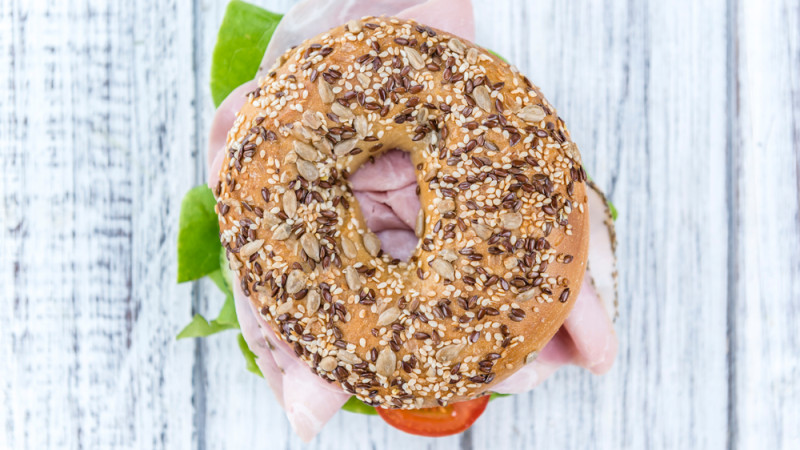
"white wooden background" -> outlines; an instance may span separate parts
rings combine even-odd
[[[438,440],[409,437],[382,424],[380,419],[339,413],[309,449],[462,448],[800,449],[800,41],[800,4],[795,0],[664,0],[475,1],[478,42],[516,62],[544,91],[565,118],[594,178],[605,188],[621,213],[618,223],[620,276],[619,359],[610,373],[600,378],[574,368],[564,369],[533,393],[495,401],[470,433]],[[204,340],[176,342],[173,337],[194,311],[215,312],[222,300],[212,284],[176,285],[175,246],[180,201],[185,190],[205,180],[206,129],[214,111],[207,85],[210,57],[226,0],[170,0],[124,1],[0,0],[0,381],[0,448],[49,449],[157,448],[180,449],[302,448],[264,382],[246,372],[232,332]],[[292,1],[261,1],[265,7],[284,12]]]

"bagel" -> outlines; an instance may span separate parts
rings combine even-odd
[[[581,286],[588,250],[588,210],[581,157],[564,124],[536,86],[507,63],[475,44],[416,22],[387,17],[365,17],[323,33],[286,52],[250,94],[228,135],[225,158],[215,190],[222,245],[244,292],[274,330],[314,372],[371,405],[407,409],[444,405],[485,395],[496,384],[533,359],[565,321]],[[416,171],[421,206],[415,230],[420,240],[409,261],[398,260],[382,250],[380,241],[367,227],[347,179],[362,164],[394,148],[409,152]]]

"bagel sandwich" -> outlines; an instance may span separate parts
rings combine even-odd
[[[208,275],[228,295],[218,318],[210,322],[198,314],[178,337],[204,336],[224,329],[240,328],[239,343],[251,370],[264,376],[299,437],[308,442],[339,409],[380,415],[388,424],[407,432],[431,437],[459,433],[475,422],[492,397],[529,391],[563,364],[577,364],[599,374],[611,368],[617,347],[613,324],[616,308],[613,208],[588,178],[578,149],[556,109],[527,77],[494,53],[473,43],[474,26],[469,1],[454,15],[452,3],[439,0],[392,3],[306,0],[281,17],[239,1],[230,3],[219,37],[212,71],[212,94],[219,103],[209,139],[209,185],[191,190],[183,204],[179,237],[179,282]],[[236,58],[249,53],[249,64]]]

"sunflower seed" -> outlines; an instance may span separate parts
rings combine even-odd
[[[356,269],[352,266],[348,266],[344,271],[345,274],[345,278],[349,288],[352,290],[359,290],[361,287],[361,283],[360,276]]]
[[[442,214],[455,210],[455,204],[453,200],[448,198],[443,200],[437,205],[437,210]]]
[[[318,310],[320,306],[321,296],[319,292],[315,289],[308,292],[306,299],[306,307],[308,315],[314,314]]]
[[[417,217],[415,225],[415,235],[418,237],[422,237],[423,233],[424,233],[425,221],[425,216],[424,211],[425,210],[421,209],[420,210]]]
[[[324,154],[329,156],[333,154],[333,146],[330,141],[326,139],[323,139],[318,142],[314,143],[314,148],[320,151]]]
[[[357,139],[348,139],[338,143],[334,146],[333,151],[336,156],[343,156],[347,154],[354,149],[357,143]]]
[[[337,366],[337,359],[331,356],[326,356],[319,361],[318,367],[327,372],[333,371]]]
[[[304,142],[300,141],[294,141],[294,150],[297,155],[301,158],[307,161],[317,161],[319,158],[319,153],[317,149],[313,146]]]
[[[417,122],[421,124],[425,124],[426,123],[428,119],[429,113],[428,109],[425,107],[421,107],[418,111],[416,116]]]
[[[432,167],[426,173],[424,177],[424,182],[429,182],[434,179],[437,175],[438,174],[438,170],[437,169]]]
[[[299,174],[305,179],[310,182],[316,181],[319,177],[319,172],[315,164],[312,162],[307,161],[303,159],[299,159],[296,164]]]
[[[451,50],[457,53],[462,55],[466,52],[466,48],[465,44],[458,39],[456,38],[451,38],[448,42],[447,46]]]
[[[421,54],[415,49],[410,47],[406,47],[405,50],[407,58],[410,64],[414,69],[419,70],[425,67],[425,63],[423,58]]]
[[[469,64],[476,64],[478,59],[479,53],[479,52],[476,48],[472,47],[467,51],[466,60]]]
[[[394,372],[396,367],[397,361],[396,356],[392,350],[388,347],[384,347],[379,353],[377,359],[375,363],[376,368],[376,372],[381,375],[387,377],[391,376]]]
[[[302,119],[302,123],[306,126],[310,128],[315,130],[321,127],[322,123],[318,116],[311,110],[306,110],[303,114]]]
[[[285,156],[283,160],[283,165],[288,165],[293,164],[297,161],[298,157],[298,155],[294,152],[288,152]]]
[[[525,364],[528,364],[532,362],[537,359],[538,355],[538,354],[537,350],[526,355],[525,360],[524,359]]]
[[[451,344],[443,347],[436,352],[435,356],[436,360],[442,363],[449,363],[455,361],[458,357],[461,352],[465,347],[465,344]]]
[[[329,104],[334,102],[335,98],[332,88],[327,82],[323,80],[319,80],[318,85],[318,91],[321,99],[324,103]]]
[[[312,232],[305,232],[300,239],[301,245],[306,254],[315,261],[318,262],[320,261],[319,255],[320,251],[320,246],[319,241]]]
[[[337,354],[338,359],[347,364],[351,364],[352,365],[360,363],[362,360],[357,356],[353,353],[348,351],[340,350]]]
[[[287,277],[286,283],[284,287],[288,294],[293,294],[299,292],[305,285],[307,278],[306,274],[302,270],[296,269],[291,271]]]
[[[278,217],[271,213],[265,211],[263,214],[262,222],[268,225],[268,226],[272,226],[276,225],[282,221],[278,218]]]
[[[384,326],[388,325],[392,323],[399,318],[401,312],[399,308],[395,307],[390,307],[381,313],[377,321],[377,326]]]
[[[502,214],[500,218],[502,226],[506,229],[511,230],[516,229],[520,227],[522,223],[522,214],[515,212],[508,213]]]
[[[492,103],[488,88],[484,85],[476,87],[473,91],[473,96],[478,106],[486,112],[491,112],[491,107]]]
[[[238,259],[234,258],[230,258],[229,260],[228,258],[229,268],[234,271],[238,271],[242,266],[242,264]],[[226,254],[226,258],[227,260],[227,256]]]
[[[302,125],[299,121],[293,124],[290,130],[292,134],[295,138],[300,140],[307,141],[311,140],[314,135],[313,131],[307,127]]]
[[[443,278],[452,282],[455,278],[455,272],[452,264],[442,259],[436,259],[432,260],[429,264],[431,268]]]
[[[346,25],[349,31],[354,34],[358,34],[362,29],[362,25],[360,21],[355,19],[348,21]]]
[[[240,248],[239,253],[242,258],[247,258],[259,251],[265,241],[263,239],[259,239],[247,243]]]
[[[472,225],[472,227],[478,237],[484,240],[488,240],[492,236],[493,232],[491,228],[484,224],[477,223]]]
[[[341,119],[348,120],[354,120],[355,116],[352,110],[348,107],[344,106],[337,102],[331,105],[331,111],[335,114]]]
[[[426,372],[426,376],[429,378],[434,378],[437,376],[436,369],[434,365],[430,365],[427,370]]]
[[[297,211],[297,199],[295,194],[293,190],[288,190],[283,194],[282,199],[282,203],[284,211],[290,218],[295,216]]]
[[[292,297],[288,297],[286,301],[283,303],[277,306],[275,314],[277,316],[287,313],[292,310],[292,309],[294,305],[294,301]]]
[[[368,253],[373,257],[377,257],[381,249],[381,240],[373,233],[369,232],[363,235],[363,240],[364,246]]]
[[[369,129],[367,119],[364,115],[360,115],[355,118],[354,123],[354,127],[358,136],[362,139],[367,136]]]
[[[438,254],[443,259],[449,262],[452,262],[458,259],[458,257],[456,253],[453,249],[449,248],[445,248],[441,250],[440,250]]]
[[[538,105],[528,105],[523,108],[517,113],[520,118],[525,121],[531,123],[537,123],[544,119],[546,115],[542,107]]]
[[[364,90],[368,89],[371,81],[370,77],[363,73],[359,72],[356,76],[357,79],[359,83]]]
[[[341,246],[344,254],[347,258],[354,259],[357,255],[357,250],[356,246],[354,242],[348,238],[343,236],[341,240]]]
[[[505,258],[503,264],[504,262],[504,267],[508,270],[510,270],[517,266],[518,262],[517,258],[516,258],[512,256],[511,257]]]
[[[277,228],[273,233],[273,239],[281,241],[285,240],[289,238],[291,234],[291,226],[287,223],[283,223],[277,227]]]
[[[534,288],[529,290],[521,293],[516,296],[515,301],[518,302],[525,302],[529,301],[535,297],[535,292]]]

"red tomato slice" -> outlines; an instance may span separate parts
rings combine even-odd
[[[491,397],[487,395],[476,399],[452,404],[445,407],[439,407],[410,410],[375,408],[382,419],[392,426],[402,431],[412,434],[430,437],[441,437],[461,433],[470,427],[484,411]]]

